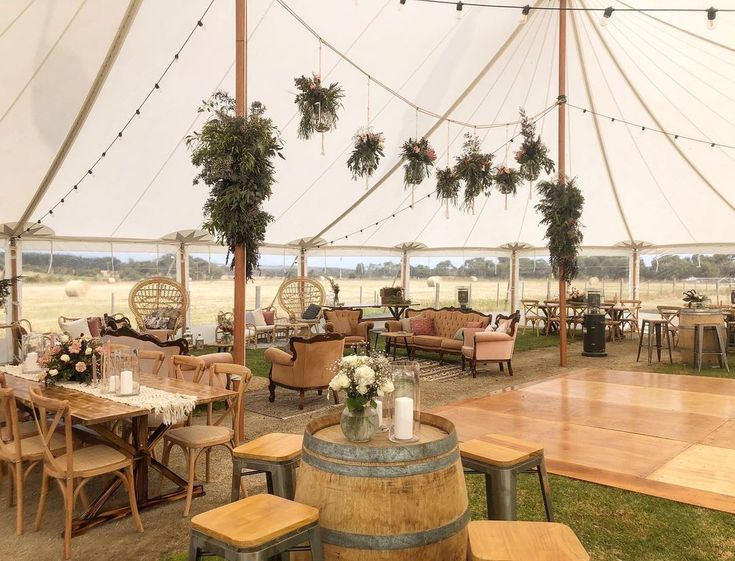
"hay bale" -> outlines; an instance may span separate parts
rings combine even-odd
[[[437,284],[441,284],[442,277],[438,276],[434,276],[427,278],[426,282],[428,287],[433,288]]]
[[[65,288],[65,293],[69,298],[84,297],[87,292],[89,287],[87,283],[83,281],[77,280],[73,280],[66,283]]]

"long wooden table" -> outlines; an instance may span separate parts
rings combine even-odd
[[[150,433],[148,426],[149,410],[131,406],[63,387],[43,388],[43,394],[50,398],[68,401],[77,434],[83,440],[100,441],[117,449],[134,459],[134,472],[138,510],[144,510],[165,503],[185,498],[187,481],[151,456],[152,450],[170,428],[162,423]],[[142,385],[175,393],[190,395],[196,398],[197,406],[223,400],[236,396],[236,392],[224,388],[212,387],[181,380],[163,378],[142,374],[140,380]],[[119,477],[115,479],[99,494],[82,516],[73,521],[72,535],[79,535],[90,529],[106,522],[130,515],[130,506],[103,509],[121,484]],[[40,387],[38,383],[11,375],[6,375],[7,386],[14,389],[16,400],[30,408],[30,387]],[[149,495],[149,473],[151,468],[176,485],[176,489],[156,496]],[[124,439],[113,430],[112,423],[128,419],[133,425],[130,441]],[[194,498],[205,495],[202,485],[195,485]]]

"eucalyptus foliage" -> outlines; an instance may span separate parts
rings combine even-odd
[[[192,163],[200,169],[193,184],[201,182],[210,187],[210,193],[204,207],[204,228],[233,253],[237,245],[244,245],[246,250],[246,275],[249,280],[258,264],[260,245],[264,242],[266,227],[274,218],[260,207],[271,196],[275,178],[274,157],[282,157],[283,145],[276,127],[271,120],[265,116],[265,106],[258,102],[252,103],[247,120],[241,116],[236,116],[235,100],[225,92],[218,92],[200,107],[199,112],[207,112],[211,115],[200,131],[187,137],[187,144],[192,150]]]
[[[458,204],[458,199],[461,186],[459,178],[455,172],[451,167],[447,167],[436,171],[436,194],[439,199],[449,202],[454,205]]]
[[[482,152],[479,138],[475,134],[466,133],[461,154],[457,157],[454,169],[455,173],[464,184],[464,208],[469,209],[474,209],[474,200],[484,193],[489,195],[493,179],[492,164],[492,154]]]
[[[550,257],[550,263],[552,270],[559,280],[570,282],[575,278],[578,272],[578,255],[583,239],[582,226],[580,222],[584,203],[584,197],[581,191],[577,186],[575,179],[561,181],[556,179],[540,182],[537,187],[542,199],[535,207],[541,215],[541,224],[545,225]]]
[[[335,82],[326,87],[322,86],[320,74],[314,74],[310,77],[301,75],[293,81],[300,92],[296,95],[295,102],[301,116],[297,132],[299,138],[308,139],[316,132],[320,133],[327,132],[335,128],[338,119],[337,110],[342,107],[341,99],[345,96],[342,88]]]
[[[501,193],[505,195],[515,195],[517,192],[517,188],[522,178],[521,174],[518,170],[504,166],[499,166],[496,169],[493,177],[496,189]]]
[[[18,281],[21,277],[14,277],[16,278],[0,279],[0,308],[4,307],[11,290],[13,283]]]
[[[382,133],[373,131],[369,128],[359,130],[355,136],[353,150],[347,162],[348,169],[352,172],[353,179],[356,180],[360,177],[371,177],[378,167],[381,159],[384,155],[384,139]]]
[[[542,170],[549,174],[555,170],[555,163],[548,155],[549,151],[547,147],[536,133],[535,125],[526,115],[523,109],[520,110],[521,124],[521,133],[523,137],[523,141],[519,149],[515,154],[515,158],[520,167],[520,172],[523,178],[529,181],[536,181],[540,175]]]

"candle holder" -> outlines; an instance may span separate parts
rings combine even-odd
[[[102,393],[110,395],[131,396],[140,394],[140,376],[138,350],[133,348],[111,349],[108,343],[102,355],[102,365],[100,381],[100,386]]]
[[[420,369],[418,363],[411,361],[399,361],[394,363],[393,378],[394,390],[391,395],[391,405],[389,409],[389,439],[394,442],[401,443],[417,441],[420,437],[420,402],[419,379]]]

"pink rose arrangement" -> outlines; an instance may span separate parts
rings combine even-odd
[[[53,384],[59,381],[75,381],[88,384],[92,381],[94,369],[99,360],[102,349],[102,343],[100,339],[87,336],[73,339],[66,335],[61,335],[58,343],[45,354],[38,359],[38,364],[47,370],[45,379],[48,384]]]

